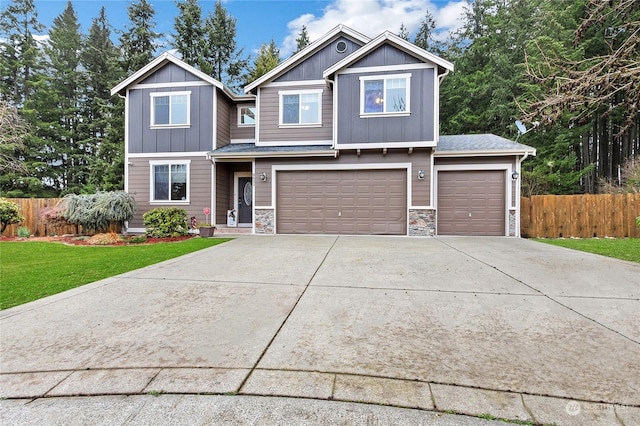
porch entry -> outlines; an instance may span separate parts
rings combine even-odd
[[[234,175],[234,207],[237,213],[238,225],[240,227],[248,227],[252,226],[253,192],[252,172],[236,172]]]

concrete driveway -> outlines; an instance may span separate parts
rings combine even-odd
[[[131,407],[152,397],[158,402],[200,394],[212,394],[209,398],[230,398],[240,405],[257,396],[321,399],[328,414],[335,411],[326,407],[346,401],[447,412],[556,424],[640,424],[640,265],[519,239],[499,238],[443,238],[299,236],[251,236],[0,312],[0,397],[10,398],[0,404],[2,419],[15,420],[52,406],[52,401],[84,401],[70,396],[93,396],[91,404],[112,394],[111,406]],[[136,409],[117,424],[136,423]],[[415,415],[415,410],[398,410],[399,416]]]

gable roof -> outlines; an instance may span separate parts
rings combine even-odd
[[[238,95],[234,93],[220,82],[212,77],[195,68],[168,52],[162,54],[111,89],[111,95],[120,94],[128,87],[138,81],[142,80],[168,63],[172,63],[206,82],[207,82],[223,91],[231,100],[244,100],[253,99],[253,96],[242,95]]]
[[[444,69],[437,74],[443,74],[454,69],[454,65],[450,62],[443,59],[425,50],[420,48],[412,43],[388,31],[384,32],[361,48],[352,53],[323,72],[323,78],[327,79],[336,72],[354,63],[385,43],[391,44],[403,51],[426,62],[431,62],[437,65],[439,69]]]
[[[299,52],[284,61],[267,73],[245,87],[245,93],[249,93],[262,84],[276,78],[304,60],[319,50],[328,41],[341,34],[365,44],[370,42],[370,38],[344,25],[340,24],[315,41],[310,44]]]
[[[435,150],[435,155],[443,157],[468,156],[512,155],[536,155],[536,149],[530,146],[518,143],[502,137],[492,134],[469,134],[467,135],[441,135]]]

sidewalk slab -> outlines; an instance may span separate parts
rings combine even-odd
[[[47,392],[53,388],[70,375],[73,371],[55,371],[53,372],[31,372],[7,374],[0,374],[0,398],[27,398],[44,396]]]
[[[46,396],[100,395],[103,394],[132,394],[141,393],[149,383],[158,373],[160,369],[118,369],[114,370],[92,370],[76,371],[49,392]]]
[[[524,404],[533,415],[535,422],[542,424],[548,424],[552,423],[569,426],[600,425],[622,425],[617,418],[613,405],[605,404],[586,403],[569,399],[565,399],[543,396],[527,395],[523,395]],[[626,426],[634,423],[625,423]]]
[[[485,414],[489,414],[495,417],[503,419],[527,421],[532,421],[531,417],[525,408],[520,393],[502,392],[456,386],[436,384],[432,384],[431,388],[436,406],[439,410],[479,416]]]
[[[333,374],[299,371],[289,371],[265,370],[255,369],[240,391],[242,394],[277,396],[291,396],[307,398],[330,399],[332,395],[333,384],[335,379]]]
[[[430,388],[428,384],[415,381],[401,380],[385,378],[360,376],[338,374],[336,378],[335,387],[333,398],[337,400],[369,403],[430,410],[434,409]]]
[[[250,371],[249,369],[231,369],[209,368],[172,368],[168,369],[163,369],[153,379],[144,390],[146,392],[179,393],[210,394],[219,393],[217,394],[236,392]]]

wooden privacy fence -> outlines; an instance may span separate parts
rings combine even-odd
[[[22,216],[24,217],[24,221],[19,224],[9,225],[2,235],[7,236],[18,236],[18,228],[23,227],[29,228],[31,235],[38,236],[44,236],[70,234],[76,234],[81,230],[74,225],[70,225],[54,227],[48,226],[43,223],[40,214],[43,209],[49,207],[55,207],[61,200],[61,198],[16,198],[7,200],[14,202],[20,207]],[[117,224],[110,226],[109,232],[120,232],[120,228]]]
[[[547,238],[568,237],[579,237],[583,238],[600,237],[640,237],[640,229],[636,224],[635,218],[640,216],[640,194],[586,194],[582,195],[541,195],[528,198],[521,198],[521,236],[526,237],[543,237]]]

